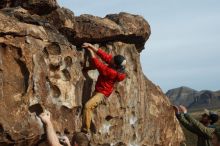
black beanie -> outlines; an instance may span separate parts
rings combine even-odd
[[[217,122],[219,118],[220,117],[216,114],[211,112],[209,116],[212,121],[211,124],[213,124]]]
[[[122,63],[125,59],[125,57],[121,55],[117,55],[115,56],[114,57],[114,62],[117,66],[121,66]]]

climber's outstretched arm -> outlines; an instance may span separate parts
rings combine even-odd
[[[99,57],[100,55],[100,58],[108,64],[110,63],[112,59],[112,55],[111,54],[107,54],[106,52],[101,49],[97,48],[91,44],[89,43],[84,43],[82,47],[84,48],[88,48],[93,50]]]
[[[110,63],[112,59],[112,55],[111,54],[107,54],[106,52],[101,49],[97,49],[99,50],[96,52],[97,55],[101,57],[102,61],[103,59],[107,64],[111,64]]]

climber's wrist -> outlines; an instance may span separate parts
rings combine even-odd
[[[98,48],[94,46],[91,46],[91,49],[95,52],[99,51],[98,50]]]
[[[92,50],[90,51],[91,57],[91,58],[95,58],[95,55],[93,51]]]
[[[47,127],[52,125],[52,124],[51,120],[47,120],[49,121],[45,121],[44,123]]]

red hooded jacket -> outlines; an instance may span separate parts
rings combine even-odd
[[[113,90],[114,86],[115,83],[121,81],[125,79],[126,75],[127,74],[117,72],[116,70],[110,67],[110,66],[103,63],[97,58],[93,56],[92,61],[94,65],[97,69],[99,72],[99,74],[97,82],[95,88],[95,92],[99,92],[104,94],[107,97],[109,97],[111,94]],[[97,54],[100,58],[108,64],[110,64],[110,63],[112,59],[112,55],[107,53],[100,49],[98,49]]]

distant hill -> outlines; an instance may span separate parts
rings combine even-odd
[[[197,110],[205,108],[220,108],[220,89],[219,91],[215,91],[205,90],[199,91],[192,89],[188,87],[180,87],[178,88],[172,89],[167,91],[166,95],[167,95],[172,103],[175,104],[179,105],[180,104],[187,106],[190,110]]]

